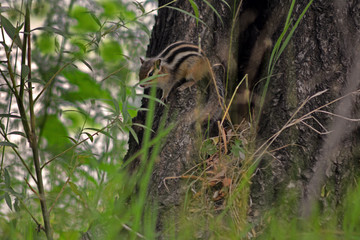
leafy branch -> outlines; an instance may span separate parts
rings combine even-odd
[[[31,48],[30,25],[30,3],[26,3],[26,9],[24,27],[25,27],[23,41],[21,46],[22,54],[22,60],[20,86],[20,91],[18,91],[18,87],[16,81],[16,75],[11,65],[10,55],[14,42],[19,43],[19,38],[18,33],[20,28],[16,29],[4,16],[1,16],[2,24],[1,29],[4,40],[4,33],[3,28],[12,39],[11,47],[6,52],[6,60],[8,72],[10,77],[11,83],[7,80],[3,71],[1,71],[1,75],[6,79],[6,83],[13,93],[15,97],[26,137],[30,145],[32,152],[33,160],[36,176],[35,182],[37,186],[44,224],[45,228],[44,229],[48,240],[53,239],[50,221],[49,213],[47,208],[46,199],[42,175],[40,165],[39,149],[38,148],[36,130],[36,124],[34,111],[33,90],[31,81],[28,81],[28,98],[29,104],[28,108],[30,113],[30,122],[29,122],[23,97],[25,86],[25,78],[31,79]],[[22,159],[23,164],[34,179],[34,177],[30,170]],[[26,58],[26,52],[28,53]],[[27,59],[27,65],[25,64]],[[5,41],[4,44],[6,46]]]

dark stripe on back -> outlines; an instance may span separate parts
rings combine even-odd
[[[173,49],[178,46],[184,44],[188,44],[185,42],[176,42],[170,45],[161,52],[159,57],[162,58],[163,58]]]
[[[172,52],[170,56],[165,59],[164,60],[169,64],[171,64],[175,58],[179,53],[188,52],[196,55],[195,53],[197,53],[199,49],[197,47],[193,46],[183,46],[185,47],[181,47],[177,49],[173,52]],[[197,54],[198,55],[201,55],[199,54],[201,53]]]
[[[179,60],[176,64],[174,68],[173,67],[173,71],[176,71],[185,60],[190,57],[195,56],[199,56],[198,54],[192,53],[184,56],[180,59]]]

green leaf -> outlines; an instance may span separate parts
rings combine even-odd
[[[114,106],[115,114],[116,115],[120,115],[120,111],[119,104],[116,99],[112,98],[112,102]]]
[[[71,140],[74,144],[77,144],[77,140],[69,136],[66,137]]]
[[[80,125],[81,127],[84,123],[84,119],[86,119],[87,123],[92,124],[93,124],[93,120],[85,113],[79,110],[65,110],[61,113],[63,113],[63,117],[67,119],[65,120],[71,120],[69,121],[71,122],[67,121],[68,123],[66,126],[69,131],[77,131]]]
[[[137,115],[138,110],[141,110],[139,109],[133,109],[129,108],[127,109],[130,116],[132,118],[136,117]]]
[[[208,155],[213,155],[216,151],[217,153],[217,149],[216,146],[212,140],[210,139],[208,139],[204,141],[202,146],[201,149],[201,154],[204,158]]]
[[[96,34],[96,43],[99,44],[101,40],[102,36],[102,32],[101,31],[97,31]]]
[[[279,57],[281,57],[280,56],[288,44],[292,37],[294,33],[308,9],[311,5],[313,1],[314,0],[311,0],[307,5],[295,23],[290,32],[284,41],[278,53]],[[292,12],[292,9],[291,10]]]
[[[21,50],[22,47],[22,42],[18,34],[19,30],[16,29],[8,19],[1,15],[1,24],[7,34]]]
[[[148,130],[149,131],[153,132],[154,134],[154,130],[150,128],[149,128],[146,126],[142,124],[138,123],[132,123],[132,125],[138,126]]]
[[[102,89],[100,85],[88,74],[80,71],[76,69],[67,69],[62,72],[63,76],[72,84],[77,86],[77,88],[71,88],[77,91],[69,91],[63,95],[63,99],[72,102],[83,101],[87,99],[111,99],[111,94],[107,91]]]
[[[69,182],[69,185],[71,189],[81,200],[85,205],[86,203],[86,195],[79,189],[77,185],[72,182]]]
[[[43,33],[39,35],[36,41],[36,46],[40,51],[40,52],[44,54],[48,54],[55,53],[56,46],[55,45],[55,37],[50,33]]]
[[[7,134],[10,135],[19,135],[23,137],[26,137],[26,134],[22,132],[18,131],[13,131]]]
[[[4,41],[1,41],[0,44],[3,45],[4,48],[7,53],[9,50],[9,48]],[[5,63],[6,65],[7,61],[3,60],[2,60],[1,63]]]
[[[93,137],[90,133],[86,132],[83,132],[83,134],[86,134],[90,140],[92,143],[93,141]]]
[[[231,153],[236,157],[240,157],[241,159],[245,159],[245,150],[243,149],[241,140],[236,139],[231,147]]]
[[[42,85],[45,85],[46,83],[44,80],[36,78],[31,78],[33,79],[27,80],[27,82],[38,83]]]
[[[122,105],[122,112],[123,122],[126,123],[127,123],[130,118],[130,116],[128,112],[128,110],[127,101],[125,101]]]
[[[7,146],[17,148],[18,146],[16,144],[9,142],[0,142],[0,146]]]
[[[30,71],[29,67],[27,65],[23,64],[22,63],[21,72],[21,78],[24,79],[27,77]]]
[[[284,31],[287,31],[287,27],[285,26],[288,26],[290,22],[291,16],[296,2],[297,1],[293,0],[291,4],[290,8],[288,12],[286,20],[284,25],[285,27],[284,26]]]
[[[120,87],[119,85],[120,89],[120,94],[119,92],[121,99],[121,101],[125,103],[124,104],[126,103],[126,98],[129,94],[127,93],[127,89],[125,84],[122,83],[124,82],[120,82]],[[124,109],[124,106],[123,107]]]
[[[12,186],[10,186],[11,182],[10,176],[8,171],[6,167],[4,170],[5,185],[8,189],[9,188]]]
[[[71,144],[67,137],[69,135],[64,125],[59,119],[60,118],[56,115],[52,114],[47,117],[43,131],[43,137],[46,138],[48,146],[49,147],[56,150],[63,149],[66,145]]]
[[[98,166],[99,170],[101,170],[110,174],[115,174],[116,170],[117,171],[116,167],[115,169],[113,164],[106,163],[102,162],[104,163],[100,163]]]
[[[145,13],[145,9],[142,4],[137,1],[133,1],[133,3],[136,7],[138,9],[142,12],[143,15]]]
[[[221,16],[217,11],[207,0],[203,0],[213,11],[217,16],[220,20],[223,25],[222,17]]]
[[[72,190],[75,194],[80,196],[81,194],[79,190],[78,189],[77,185],[72,182],[69,182],[69,185]]]
[[[231,6],[225,1],[227,0],[221,0],[221,2],[223,2],[230,10],[231,8]]]
[[[4,194],[6,203],[11,210],[12,210],[12,204],[10,196],[6,191]]]
[[[100,46],[100,54],[104,61],[110,63],[118,63],[124,58],[122,49],[120,45],[117,41],[104,41]]]
[[[106,1],[101,1],[100,3],[103,9],[104,9],[104,13],[103,13],[105,17],[112,19],[116,18],[119,13],[119,9],[120,7],[118,2],[114,1],[108,1],[104,0]]]
[[[78,24],[74,26],[73,25],[72,30],[78,33],[80,33],[95,32],[99,30],[99,26],[87,9],[83,7],[79,6],[74,6],[70,14],[70,16],[76,19]]]
[[[75,38],[71,38],[70,41],[72,44],[78,47],[77,51],[68,52],[71,54],[76,58],[78,59],[82,59],[84,58],[86,53],[87,53],[87,42],[83,39],[77,38],[79,37],[73,37]]]
[[[188,0],[190,3],[194,11],[196,18],[197,16],[196,22],[198,25],[199,14],[199,10],[197,4],[192,0]]]
[[[135,84],[135,87],[139,85],[141,85],[145,83],[150,82],[150,81],[159,77],[165,76],[168,74],[160,74],[158,75],[154,75],[150,77],[148,77],[142,80]]]
[[[84,59],[80,59],[80,61],[86,65],[92,72],[93,70],[90,64],[86,61]]]
[[[89,182],[93,183],[95,187],[96,186],[99,186],[99,183],[97,179],[96,179],[92,176],[90,175],[92,174],[86,171],[79,171],[79,174],[85,177],[86,181]],[[89,164],[90,160],[90,158],[85,159],[88,161],[84,161],[84,159],[82,159],[80,160],[84,163],[82,164]],[[96,162],[95,164],[97,165],[95,165],[97,168],[98,164],[97,160],[92,160]],[[112,166],[114,166],[113,164]]]
[[[133,20],[136,16],[136,15],[133,11],[129,10],[128,10],[126,5],[122,3],[123,1],[103,0],[100,3],[104,10],[103,15],[108,19],[115,19],[119,17],[123,20]]]
[[[7,114],[0,114],[0,117],[3,118],[3,117],[8,118],[14,118],[21,119],[21,117],[17,115]]]
[[[165,105],[165,103],[158,99],[158,98],[150,96],[151,95],[142,94],[138,94],[135,96],[139,96],[139,97],[151,99],[163,105]]]
[[[19,201],[18,197],[17,199],[16,197],[13,205],[13,206],[16,212],[20,212]]]
[[[92,130],[96,132],[99,132],[111,138],[113,138],[109,133],[101,129],[91,128],[84,128],[85,131],[85,129],[88,130]]]
[[[139,143],[139,141],[137,135],[133,129],[129,126],[127,128],[137,143],[138,145]]]
[[[8,187],[10,188],[5,188],[4,191],[12,195],[13,196],[20,198],[24,197],[19,193],[15,192],[12,187]]]
[[[102,25],[98,18],[96,16],[93,12],[89,12],[89,13],[94,20],[97,24],[100,28]]]
[[[47,26],[43,26],[45,27],[40,27],[32,29],[30,32],[38,30],[42,30],[47,32],[56,34],[60,35],[64,37],[68,37],[67,36],[64,32],[59,29],[53,27]]]

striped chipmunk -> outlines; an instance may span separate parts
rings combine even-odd
[[[166,100],[170,92],[175,85],[183,79],[187,81],[179,87],[178,90],[182,91],[189,87],[193,86],[198,81],[206,77],[210,80],[214,77],[211,66],[209,61],[200,48],[193,44],[180,41],[172,44],[167,47],[157,56],[146,60],[140,59],[142,64],[139,73],[140,81],[154,75],[164,75],[156,78],[141,85],[142,87],[147,88],[156,83],[158,88],[162,89],[162,100]]]

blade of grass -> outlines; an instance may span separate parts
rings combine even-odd
[[[208,28],[207,24],[202,20],[198,17],[197,17],[194,15],[186,11],[176,7],[168,6],[166,7],[177,11],[178,11],[187,15],[195,19],[203,24]]]

